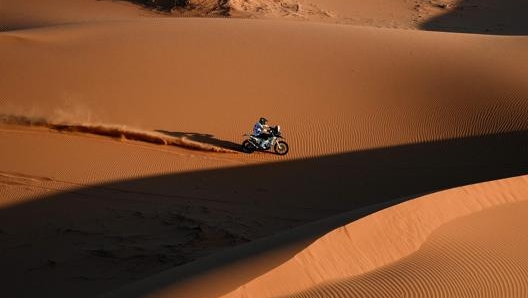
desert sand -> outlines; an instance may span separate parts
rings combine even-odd
[[[528,28],[521,4],[514,1],[388,1],[301,0],[193,1],[171,10],[124,1],[68,0],[0,0],[0,280],[2,297],[492,297],[525,297],[528,290],[527,225],[528,141]],[[269,152],[242,153],[239,145],[261,115],[280,126],[291,151],[283,157]]]

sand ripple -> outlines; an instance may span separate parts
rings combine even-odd
[[[525,219],[528,208],[525,191],[526,176],[456,188],[430,195],[389,208],[337,229],[321,238],[287,262],[222,297],[526,297],[528,286],[528,260],[525,253],[528,249],[527,225]]]
[[[416,253],[397,262],[374,271],[355,277],[329,283],[286,297],[334,297],[338,298],[347,297],[526,297],[528,282],[528,261],[522,253],[528,249],[528,235],[522,231],[526,226],[523,216],[528,209],[528,203],[522,202],[491,209],[456,220],[437,229]]]

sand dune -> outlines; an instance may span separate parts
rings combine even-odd
[[[525,229],[524,219],[527,204],[523,202],[495,208],[460,219],[455,220],[436,230],[417,252],[392,264],[360,276],[326,284],[289,297],[361,297],[368,296],[401,297],[405,295],[409,297],[443,297],[447,296],[468,297],[497,297],[495,296],[524,297],[527,282],[527,265],[525,256],[526,240],[524,233],[518,233],[519,229]],[[490,240],[496,245],[489,245]]]
[[[525,80],[527,70],[517,66],[524,63],[526,38],[477,36],[289,22],[205,19],[157,19],[134,22],[126,21],[47,28],[36,30],[4,33],[0,39],[5,45],[0,50],[2,57],[11,57],[0,61],[2,68],[15,70],[25,76],[11,75],[0,82],[5,100],[1,106],[4,113],[50,118],[62,116],[71,122],[113,123],[149,130],[207,133],[219,139],[238,143],[259,116],[266,115],[274,124],[280,124],[292,148],[291,157],[309,157],[371,148],[525,129],[526,109],[523,102],[528,92]],[[23,88],[30,81],[33,88]],[[506,49],[511,54],[501,55]]]
[[[222,297],[329,297],[362,297],[366,295],[380,295],[390,297],[400,297],[405,294],[410,297],[454,295],[462,297],[487,297],[498,296],[521,297],[528,280],[524,277],[528,266],[525,254],[527,236],[522,231],[526,227],[522,219],[526,211],[526,176],[502,180],[454,189],[419,198],[381,211],[338,229],[322,237],[284,264],[242,286],[236,291]]]
[[[186,268],[173,269],[110,293],[101,297],[172,297],[176,296],[199,297],[360,297],[366,295],[378,295],[420,297],[424,295],[440,296],[454,292],[463,297],[503,295],[521,298],[527,281],[523,278],[527,265],[524,255],[526,240],[522,219],[526,211],[525,195],[526,176],[483,183],[449,190],[429,195],[385,209],[339,228],[319,238],[309,245],[303,240],[297,245],[306,249],[277,247],[274,254],[262,253],[240,260],[226,253],[220,253]],[[278,263],[250,280],[240,284],[239,288],[223,296],[217,289],[227,290],[237,279],[241,281],[259,271],[266,260]],[[220,268],[209,268],[193,279],[182,279],[180,275],[191,274],[203,264],[212,263]],[[261,246],[274,242],[278,237],[272,237],[256,243]],[[307,229],[315,230],[317,226],[328,226],[329,222],[318,222]],[[295,229],[294,234],[306,234],[307,230]],[[202,284],[215,285],[211,288],[202,288]],[[237,253],[243,255],[249,252],[239,249]],[[247,245],[250,251],[259,248]],[[228,264],[222,263],[222,259],[231,260]],[[277,262],[284,258],[289,260]]]
[[[526,197],[528,106],[528,37],[427,32],[417,29],[513,35],[526,33],[521,9],[506,0],[474,4],[470,1],[327,1],[307,0],[191,1],[177,8],[138,5],[139,1],[53,0],[5,1],[0,2],[0,145],[0,295],[8,297],[240,297],[479,296],[523,297],[527,287],[526,235],[522,220],[526,212]],[[246,155],[235,150],[261,115],[281,126],[291,151],[284,157],[262,152]],[[219,16],[223,18],[199,18],[195,16]]]

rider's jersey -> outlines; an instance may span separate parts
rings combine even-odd
[[[253,131],[253,135],[258,136],[263,133],[266,132],[269,126],[265,125],[263,125],[259,122],[257,122],[254,126]]]

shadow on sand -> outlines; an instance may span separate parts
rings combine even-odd
[[[219,295],[238,287],[237,281],[249,279],[277,265],[318,237],[353,218],[365,215],[395,203],[395,199],[407,198],[447,188],[528,173],[528,131],[497,134],[369,150],[309,159],[141,178],[80,188],[10,207],[0,209],[0,278],[3,282],[2,294],[6,297],[92,297],[164,271],[156,282],[142,282],[124,288],[107,297],[141,297],[156,290],[214,270],[240,259],[268,252],[296,243],[303,244],[288,253],[256,267],[252,276],[241,276],[209,289],[211,295]],[[279,232],[334,216],[355,210],[357,212],[345,218],[296,233]],[[196,137],[216,142],[210,135]],[[277,234],[269,241],[261,240],[273,234]]]
[[[230,141],[222,140],[217,138],[213,135],[204,133],[184,132],[174,132],[162,130],[154,130],[157,132],[162,133],[169,136],[179,138],[186,138],[192,141],[211,145],[225,149],[241,152],[241,145]]]
[[[447,8],[445,14],[428,20],[421,25],[421,28],[425,30],[469,33],[507,35],[528,35],[528,1],[516,0],[460,0],[452,9]],[[436,3],[442,1],[433,1]]]

